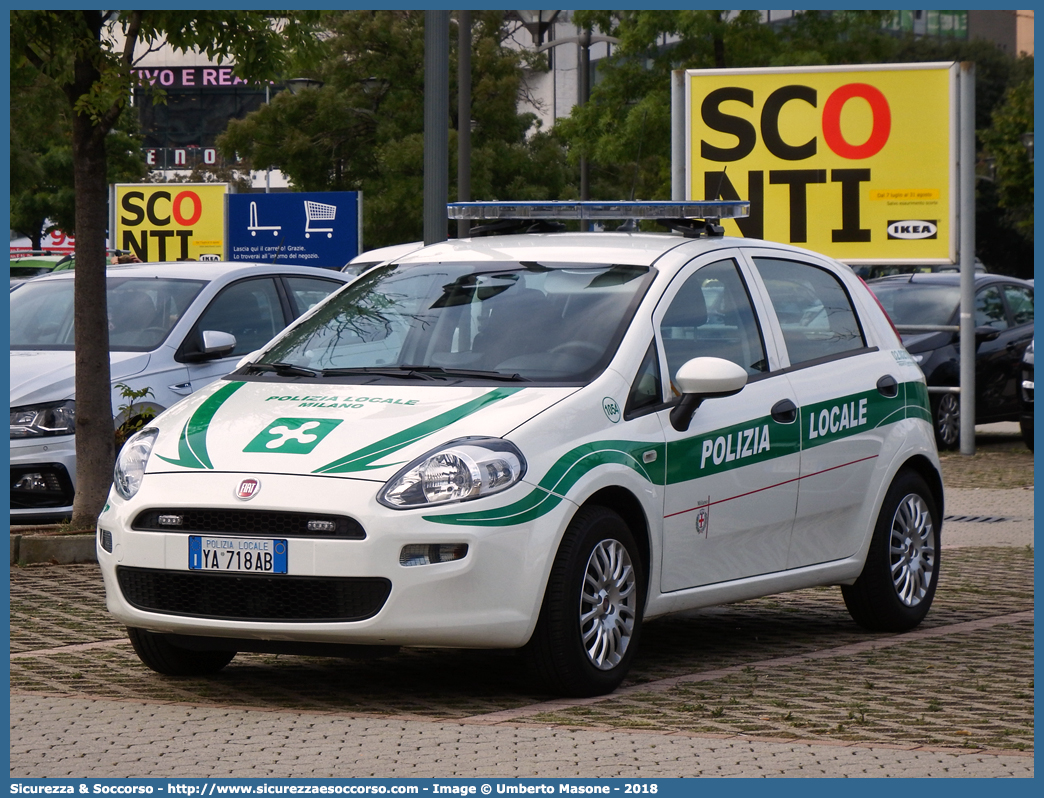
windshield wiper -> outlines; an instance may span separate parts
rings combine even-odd
[[[332,368],[324,369],[321,373],[323,377],[352,375],[360,374],[365,375],[384,376],[402,379],[413,379],[432,380],[437,379],[422,370],[418,371],[414,367],[400,366],[390,366],[386,367],[366,367]]]
[[[252,370],[256,372],[273,372],[280,376],[287,376],[316,377],[320,374],[313,370],[283,362],[275,363],[252,363],[248,364],[243,368],[246,370]]]
[[[367,374],[405,378],[415,378],[431,380],[435,379],[474,378],[507,381],[529,381],[517,373],[508,374],[503,372],[465,369],[447,369],[435,366],[413,365],[400,365],[402,366],[341,368],[326,369],[322,370],[322,376],[339,376],[355,374]]]
[[[433,366],[414,366],[409,368],[420,370],[428,374],[446,378],[475,378],[508,381],[530,381],[517,373],[506,373],[493,370],[449,369]]]

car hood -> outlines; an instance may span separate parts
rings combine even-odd
[[[75,391],[74,378],[75,368],[73,351],[11,350],[10,355],[10,399],[12,407],[45,402],[60,401],[73,398]],[[150,362],[151,354],[146,352],[112,352],[110,356],[110,375],[113,382],[124,379],[144,371]]]
[[[479,386],[428,385],[422,386],[318,384],[282,384],[221,380],[171,407],[152,425],[161,429],[146,469],[151,473],[178,471],[230,471],[251,474],[308,474],[384,481],[411,460],[452,439],[475,436],[502,437],[518,426],[579,389],[572,387],[521,387],[515,384]]]

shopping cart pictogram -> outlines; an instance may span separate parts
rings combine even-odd
[[[312,233],[326,232],[328,239],[332,237],[333,227],[317,227],[313,226],[313,222],[333,221],[335,219],[337,207],[334,205],[305,200],[304,202],[306,218],[305,237],[309,238]]]

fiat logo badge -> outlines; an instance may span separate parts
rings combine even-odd
[[[261,486],[259,480],[254,478],[248,478],[241,482],[235,492],[236,497],[242,500],[249,500],[259,492]]]

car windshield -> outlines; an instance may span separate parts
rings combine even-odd
[[[652,270],[641,266],[506,262],[420,264],[380,266],[356,281],[282,338],[254,364],[240,371],[246,374],[267,370],[274,377],[318,376],[350,381],[460,379],[499,379],[581,384],[600,372],[610,360],[651,278]]]
[[[109,347],[111,351],[151,351],[161,344],[204,285],[206,281],[174,279],[111,277],[107,279],[107,302],[109,322]],[[10,292],[10,349],[15,350],[73,350],[74,344],[73,302],[75,280],[44,279],[27,283],[17,291]]]
[[[924,325],[937,326],[950,324],[960,302],[960,289],[958,285],[920,284],[902,280],[868,284],[895,325]]]

